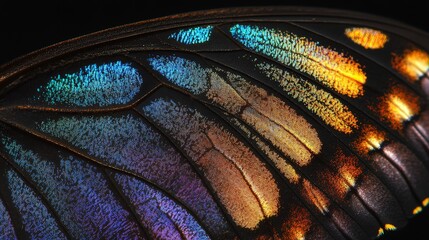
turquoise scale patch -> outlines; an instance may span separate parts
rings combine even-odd
[[[182,29],[169,35],[168,39],[173,39],[180,43],[188,45],[199,44],[204,43],[209,41],[212,34],[213,28],[213,26],[207,26],[203,27],[199,26],[200,27],[196,27],[187,29]]]
[[[120,60],[115,62],[100,64],[93,64],[82,67],[77,72],[64,74],[53,77],[45,84],[36,89],[39,94],[36,99],[51,105],[63,104],[68,106],[77,107],[89,107],[93,106],[103,107],[111,105],[117,105],[126,104],[132,101],[139,92],[143,83],[143,79],[138,70],[129,63],[124,63]]]

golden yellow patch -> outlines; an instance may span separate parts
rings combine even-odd
[[[421,211],[422,213],[423,208],[420,206],[416,207],[413,211],[413,215],[416,215],[420,213]]]
[[[388,41],[388,36],[382,32],[381,31],[369,28],[349,28],[345,29],[345,35],[355,43],[361,46],[366,49],[380,49],[384,47],[384,46]]]
[[[429,205],[429,198],[425,198],[422,202],[422,205],[425,207]]]
[[[397,229],[396,226],[395,226],[392,224],[385,224],[384,229],[385,227],[385,230],[389,231],[393,231]]]

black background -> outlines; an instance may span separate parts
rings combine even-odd
[[[352,10],[374,14],[398,20],[429,32],[429,0],[422,4],[415,0],[396,1],[386,2],[374,0],[370,1],[344,1],[338,2],[334,1],[324,2],[320,0],[310,1],[303,0],[299,1],[272,1],[268,0],[256,1],[241,1],[237,0],[225,1],[205,1],[201,0],[187,1],[174,1],[174,5],[162,0],[141,1],[93,1],[89,2],[69,1],[59,1],[51,3],[32,3],[25,1],[12,3],[3,0],[0,4],[0,36],[1,42],[0,57],[0,64],[6,63],[14,58],[49,45],[68,39],[96,31],[133,22],[185,12],[215,8],[266,5],[277,5],[327,7]],[[429,210],[427,210],[412,220],[405,229],[387,235],[382,239],[429,239],[428,233],[429,221]]]

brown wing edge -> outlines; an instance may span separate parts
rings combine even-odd
[[[270,6],[266,7],[253,7],[231,8],[207,10],[198,11],[180,14],[147,20],[111,28],[74,38],[40,49],[11,61],[0,66],[0,85],[7,79],[10,79],[21,73],[28,71],[45,62],[69,53],[108,42],[145,33],[153,32],[173,27],[184,26],[188,24],[199,22],[223,22],[241,18],[262,17],[270,17],[271,19],[275,17],[301,17],[305,16],[312,17],[309,21],[317,22],[322,21],[316,17],[334,17],[340,19],[350,19],[374,22],[393,26],[398,29],[420,37],[422,43],[425,38],[429,38],[429,34],[416,28],[406,25],[394,20],[364,13],[344,10],[323,8],[301,7],[295,6],[289,7]]]

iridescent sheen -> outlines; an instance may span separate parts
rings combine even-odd
[[[189,45],[195,44],[199,44],[204,43],[209,41],[212,33],[213,27],[214,26],[197,26],[199,27],[195,27],[186,29],[182,29],[169,35],[168,38],[176,40],[178,42]]]
[[[109,189],[109,183],[104,174],[93,166],[84,162],[78,158],[61,153],[59,155],[49,159],[45,159],[32,150],[27,149],[15,141],[4,137],[3,142],[5,150],[26,175],[27,175],[35,182],[54,210],[57,212],[60,219],[72,236],[77,239],[128,238],[142,238],[137,224],[132,218],[130,214],[120,203],[117,196]],[[18,196],[13,200],[19,203]],[[59,161],[59,164],[54,164],[55,161]],[[25,221],[30,218],[24,217]]]
[[[226,222],[215,202],[201,181],[184,158],[157,132],[146,123],[142,121],[140,117],[133,114],[125,114],[118,116],[98,116],[66,117],[44,121],[38,124],[38,128],[43,132],[65,141],[78,149],[82,149],[88,155],[118,169],[133,173],[156,184],[162,188],[167,190],[173,195],[189,206],[208,227],[213,234],[222,234],[228,230]]]
[[[11,170],[7,170],[7,177],[7,185],[11,193],[11,197],[14,206],[18,209],[23,225],[23,229],[21,229],[34,239],[67,239],[57,224],[53,216],[42,202],[40,198],[21,178],[17,173]]]
[[[8,211],[5,206],[2,200],[0,198],[0,239],[17,239],[16,234],[15,236],[15,231],[13,227],[9,212]]]
[[[114,178],[124,194],[129,200],[138,215],[139,219],[150,232],[150,237],[154,239],[183,239],[183,238],[191,240],[191,239],[200,240],[209,239],[209,237],[192,215],[189,214],[186,210],[160,191],[153,188],[138,179],[122,174],[114,174]]]
[[[254,25],[248,25],[236,24],[229,29],[232,37],[247,48],[270,57],[286,65],[312,76],[323,84],[331,88],[340,93],[354,98],[363,95],[363,85],[366,81],[366,75],[359,63],[349,57],[330,48],[322,46],[317,42],[311,40],[305,37],[299,36],[281,29],[261,27]]]
[[[275,181],[265,165],[254,154],[251,150],[232,134],[218,123],[208,119],[203,113],[192,107],[168,99],[158,98],[143,106],[143,112],[167,132],[184,150],[198,166],[210,183],[222,203],[232,218],[239,226],[254,230],[260,222],[266,218],[277,215],[279,208],[279,191]]]
[[[209,87],[208,83],[206,79],[214,73],[204,69],[197,63],[180,57],[174,56],[156,56],[148,59],[149,62],[153,69],[157,71],[173,83],[182,87],[194,94],[200,94],[205,91]]]
[[[43,101],[47,104],[52,105],[60,104],[75,107],[90,107],[88,106],[105,107],[111,105],[127,104],[132,101],[139,92],[143,81],[142,77],[138,70],[129,63],[124,63],[120,61],[101,64],[93,64],[87,65],[81,68],[76,72],[71,73],[67,73],[53,77],[45,84],[37,88],[38,95],[34,98]]]
[[[257,146],[274,164],[287,180],[292,183],[298,184],[301,177],[297,172],[295,168],[284,158],[279,155],[271,146],[264,142],[259,137],[252,133],[248,127],[240,122],[235,118],[231,118],[230,121],[241,130],[242,130],[247,138],[254,140]]]

